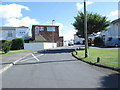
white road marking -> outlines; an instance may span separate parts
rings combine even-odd
[[[32,55],[37,61],[41,61],[33,54]]]
[[[8,69],[18,62],[22,59],[28,56],[29,55],[31,54],[28,54],[24,56],[25,57],[20,58],[12,63],[8,65],[1,69],[0,70],[0,74],[1,74]]]
[[[35,54],[32,55],[32,54],[31,54],[33,57],[22,60],[20,62],[23,62],[35,58],[35,57],[37,58],[37,57],[44,55],[44,54],[40,54],[41,55],[35,56],[35,57],[33,55]],[[38,60],[37,61],[38,61]]]

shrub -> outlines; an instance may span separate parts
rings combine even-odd
[[[11,41],[5,41],[2,46],[2,51],[4,51],[4,53],[10,52],[9,51],[11,47]]]
[[[27,39],[23,41],[26,43],[30,43],[28,42],[31,40]]]
[[[91,45],[92,38],[88,38],[88,46],[92,46]]]
[[[17,50],[25,48],[24,47],[24,40],[21,38],[15,38],[17,39],[13,39],[12,42],[11,50]]]
[[[8,40],[0,40],[0,50],[2,50],[3,44],[4,43],[6,43],[4,42]]]
[[[104,44],[103,39],[99,37],[95,37],[94,42],[94,46],[102,46]]]

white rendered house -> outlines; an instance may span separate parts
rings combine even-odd
[[[19,38],[28,39],[30,35],[29,36],[30,30],[28,27],[21,26],[23,27],[0,27],[0,40],[11,40],[15,38]]]
[[[120,47],[120,18],[118,19],[117,19],[111,22],[110,26],[109,26],[108,30],[101,34],[105,37],[104,38],[106,47],[107,46],[114,46],[119,45]]]

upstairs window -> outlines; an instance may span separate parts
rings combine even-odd
[[[8,37],[12,37],[12,31],[8,31]]]
[[[39,27],[40,32],[41,31],[44,31],[44,27]]]
[[[47,31],[55,31],[55,27],[47,27]]]
[[[38,31],[39,29],[38,25],[37,27],[36,25],[35,30]]]
[[[40,27],[36,26],[35,29],[37,31],[44,31],[44,27]]]

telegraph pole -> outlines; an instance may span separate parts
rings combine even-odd
[[[85,42],[85,57],[88,57],[88,49],[87,51],[88,47],[88,43],[87,30],[87,22],[86,9],[86,0],[84,0],[84,30]]]

